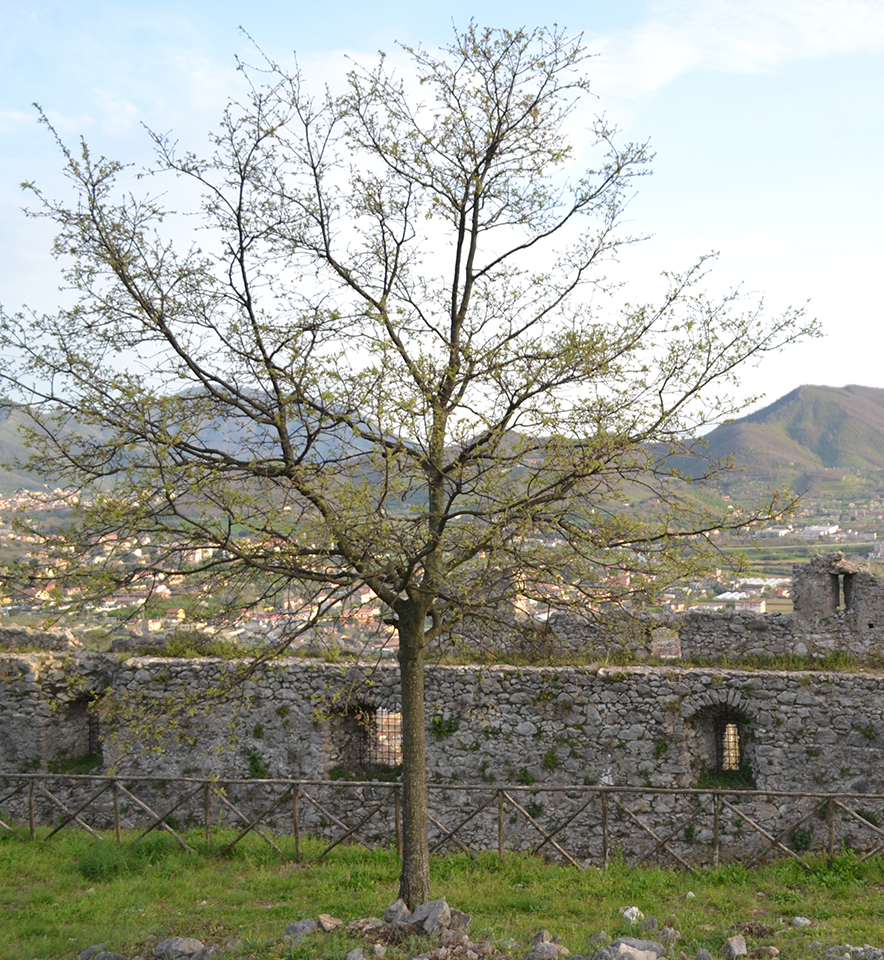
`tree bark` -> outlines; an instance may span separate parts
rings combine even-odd
[[[402,790],[403,794],[402,855],[399,895],[412,909],[430,900],[428,827],[428,800],[426,770],[426,726],[424,705],[425,659],[423,616],[416,611],[409,611],[410,615],[400,616],[398,627],[402,717]]]

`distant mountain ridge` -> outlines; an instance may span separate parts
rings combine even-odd
[[[884,470],[884,389],[852,385],[840,388],[805,384],[763,408],[715,429],[704,437],[708,454],[714,458],[733,457],[737,468],[726,480],[726,487],[733,491],[748,480],[773,486],[788,482],[795,490],[811,487],[819,480],[838,481],[842,473],[875,474]],[[0,408],[0,465],[27,454],[17,430],[28,418],[14,407]],[[39,489],[46,485],[23,471],[13,471],[0,467],[0,496],[21,489]],[[694,465],[686,458],[679,458],[678,465],[688,473]],[[220,438],[232,441],[237,434],[226,435],[222,426]]]
[[[841,388],[807,385],[797,388],[764,408],[713,430],[705,438],[709,454],[716,458],[732,455],[736,465],[751,477],[778,482],[804,477],[808,481],[842,471],[861,472],[884,470],[884,389],[852,385]]]

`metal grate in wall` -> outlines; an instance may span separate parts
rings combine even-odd
[[[394,767],[399,765],[402,760],[402,715],[398,712],[378,710],[372,715],[370,724],[367,730],[366,760],[369,765]]]
[[[738,771],[741,765],[740,744],[740,731],[738,722],[731,716],[723,715],[716,718],[715,727],[716,753],[716,766],[719,771]]]

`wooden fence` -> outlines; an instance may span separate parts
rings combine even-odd
[[[884,851],[884,795],[605,786],[473,784],[431,784],[429,826],[432,851],[458,849],[472,856],[479,850],[495,850],[501,858],[514,849],[548,856],[577,867],[606,867],[615,856],[632,865],[658,861],[690,871],[727,862],[741,862],[749,866],[777,856],[788,856],[809,869],[808,852],[833,857],[845,847],[856,849],[865,860]],[[38,826],[51,828],[41,840],[49,841],[65,828],[78,827],[97,837],[111,831],[119,842],[125,829],[144,835],[156,829],[167,831],[183,849],[192,849],[184,834],[200,830],[207,848],[213,848],[213,831],[222,826],[236,833],[218,851],[227,852],[252,833],[283,855],[280,837],[293,838],[294,859],[303,860],[302,838],[309,834],[326,840],[317,860],[342,843],[401,845],[401,786],[397,782],[322,780],[157,778],[153,777],[31,774],[0,774],[0,831],[25,839],[36,839]]]

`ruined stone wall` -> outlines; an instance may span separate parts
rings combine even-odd
[[[740,723],[741,751],[759,789],[884,791],[884,685],[878,675],[669,667],[516,667],[437,666],[427,676],[428,763],[431,777],[467,782],[516,781],[693,787],[717,761],[709,746],[709,732],[718,714],[732,714]],[[294,658],[264,667],[242,685],[242,696],[227,708],[201,709],[200,691],[219,686],[240,668],[229,661],[137,658],[120,663],[94,656],[63,661],[48,654],[2,657],[0,693],[0,769],[16,772],[61,760],[65,744],[73,757],[83,752],[83,729],[75,729],[68,709],[92,689],[132,696],[131,705],[148,707],[147,715],[122,713],[117,737],[103,729],[105,765],[130,774],[161,772],[165,776],[220,774],[248,776],[258,762],[270,777],[324,778],[347,765],[355,731],[352,709],[398,711],[398,667],[391,663],[361,666],[324,664]],[[187,709],[176,714],[168,704],[185,701]]]
[[[470,811],[475,797],[457,791],[456,786],[519,782],[527,788],[520,801],[543,818],[565,818],[575,798],[548,789],[571,784],[622,787],[696,787],[720,766],[722,724],[737,731],[740,766],[759,790],[884,794],[884,683],[874,674],[787,672],[673,666],[583,667],[438,666],[427,675],[427,763],[430,782],[449,785],[441,818],[452,824]],[[83,750],[83,717],[69,710],[93,690],[108,688],[149,712],[123,713],[118,737],[103,729],[105,767],[123,775],[253,777],[324,779],[365,773],[354,766],[354,739],[364,735],[353,714],[399,710],[397,665],[336,665],[293,659],[263,667],[244,683],[236,707],[200,709],[204,693],[234,678],[241,665],[225,661],[134,658],[121,663],[110,657],[63,658],[46,654],[0,657],[0,775],[49,766]],[[690,800],[667,795],[633,805],[656,830],[672,829],[684,820]],[[357,813],[378,800],[380,791],[340,781],[318,789],[316,793]],[[590,807],[571,826],[569,840],[588,856],[599,856],[602,829],[596,807]],[[464,841],[494,848],[498,834],[494,804],[464,833]],[[762,796],[743,809],[772,831],[785,808]],[[317,808],[304,804],[302,830],[327,834],[334,828]],[[538,834],[516,815],[506,843],[528,849]],[[271,787],[239,785],[229,795],[247,797],[259,810],[272,795]],[[608,830],[623,830],[621,845],[644,839],[624,815],[618,828],[614,811]],[[703,845],[708,839],[706,826],[689,842]],[[722,828],[737,836],[740,823],[735,818]],[[809,829],[825,832],[825,822],[813,820]],[[111,823],[110,795],[105,813]]]

